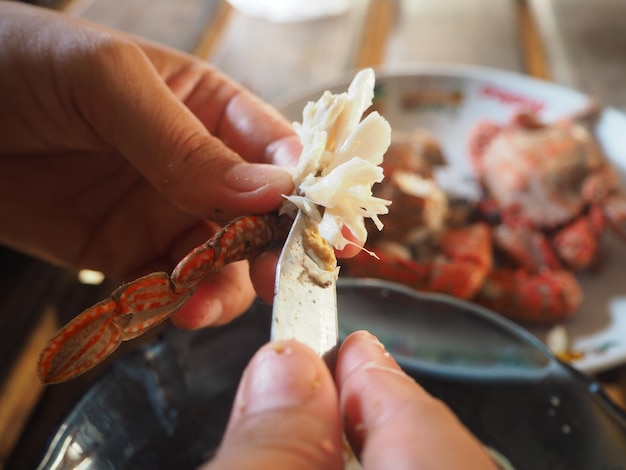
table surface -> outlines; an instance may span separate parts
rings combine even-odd
[[[578,89],[615,108],[626,110],[626,60],[626,3],[621,0],[458,0],[355,0],[347,13],[310,21],[277,23],[241,13],[222,0],[40,0],[35,3],[137,35],[202,57],[271,103],[278,104],[299,90],[349,75],[356,69],[369,66],[391,70],[419,62],[472,64],[525,73]],[[30,335],[23,342],[0,392],[0,433],[4,438],[0,448],[0,468],[30,468],[33,454],[38,456],[49,428],[45,424],[56,420],[78,395],[89,379],[69,387],[47,388],[39,386],[34,373],[33,361],[47,335],[56,328],[55,313],[45,307],[30,307],[37,310]],[[603,374],[599,378],[610,396],[620,405],[626,405],[626,369],[622,367]],[[50,283],[49,289],[58,288],[58,283]]]

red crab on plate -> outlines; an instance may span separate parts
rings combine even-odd
[[[508,124],[501,125],[488,121],[480,122],[471,134],[469,144],[471,160],[487,198],[481,205],[486,212],[496,211],[503,222],[493,231],[496,245],[530,271],[561,268],[580,270],[590,267],[597,257],[600,238],[607,224],[621,237],[626,237],[626,198],[620,186],[619,173],[607,160],[593,135],[593,127],[598,111],[597,106],[591,106],[584,111],[551,124],[542,123],[536,115],[528,113],[516,113]]]
[[[380,256],[380,262],[364,254],[344,263],[344,272],[351,275],[381,277],[401,282],[422,291],[437,291],[474,301],[517,320],[548,324],[555,323],[573,314],[582,303],[582,291],[572,271],[589,267],[597,255],[600,237],[607,222],[618,234],[625,235],[626,199],[620,188],[618,173],[607,161],[584,122],[592,123],[595,109],[588,111],[548,126],[530,113],[517,113],[508,125],[501,126],[489,121],[477,124],[469,140],[470,155],[486,198],[475,204],[450,199],[437,184],[433,174],[445,161],[433,138],[420,132],[394,142],[386,155],[384,164],[386,179],[378,188],[377,195],[394,201],[384,221],[387,227],[379,235],[371,238],[371,248]]]

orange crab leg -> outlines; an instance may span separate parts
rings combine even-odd
[[[490,228],[485,223],[476,223],[465,227],[449,230],[440,236],[439,243],[443,253],[449,261],[442,263],[432,262],[430,279],[428,291],[449,293],[460,298],[468,299],[474,295],[482,284],[486,275],[492,268],[493,263],[492,250],[492,237]]]
[[[523,224],[508,223],[497,225],[493,231],[494,245],[501,254],[509,261],[515,265],[530,272],[537,272],[547,269],[560,269],[562,264],[555,252],[556,247],[553,247],[547,236],[543,233],[527,225]]]
[[[194,288],[207,273],[218,270],[227,264],[257,256],[273,241],[281,238],[280,234],[285,231],[285,223],[276,216],[262,215],[241,217],[233,221],[225,228],[204,244],[197,247],[178,263],[172,274],[171,278],[176,292],[184,292]]]
[[[240,217],[227,225],[206,243],[196,248],[177,265],[171,276],[164,272],[152,273],[123,285],[114,291],[110,298],[100,302],[82,312],[58,332],[46,345],[40,356],[38,364],[38,374],[43,383],[57,383],[71,379],[94,367],[115,351],[121,342],[135,338],[168,318],[185,303],[204,276],[210,272],[218,270],[228,263],[256,257],[271,245],[285,239],[291,221],[275,214]]]
[[[475,295],[482,285],[484,278],[492,267],[491,244],[491,233],[486,224],[479,223],[446,232],[438,239],[443,255],[440,259],[424,263],[378,252],[379,260],[364,252],[351,259],[341,260],[342,272],[359,277],[370,277],[389,280],[404,284],[417,290],[446,293],[459,298],[468,299]]]
[[[591,265],[596,256],[599,244],[598,239],[601,232],[595,229],[591,218],[584,216],[574,221],[557,232],[553,239],[553,245],[560,258],[567,267],[573,270],[581,270],[586,268]]]
[[[582,292],[579,284],[571,272],[564,270],[548,270],[537,275],[520,270],[515,271],[500,269],[491,272],[478,295],[474,300],[482,305],[517,321],[530,322],[537,324],[553,324],[568,317],[579,308],[582,302]]]

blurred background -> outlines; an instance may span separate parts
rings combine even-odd
[[[415,62],[443,62],[466,63],[523,72],[550,79],[595,96],[603,102],[616,107],[626,107],[626,92],[622,86],[626,65],[623,59],[626,54],[626,4],[620,0],[445,0],[341,0],[347,9],[335,8],[340,14],[307,22],[277,23],[262,17],[243,14],[222,0],[33,0],[32,3],[60,10],[148,38],[205,58],[270,101],[276,100],[295,87],[327,80],[333,76],[364,65],[395,66]],[[258,4],[279,5],[294,3],[278,0],[252,1],[238,0],[237,5]],[[274,17],[290,19],[288,11]]]
[[[362,0],[316,3],[320,11],[288,10],[280,0],[259,2],[212,0],[35,0],[27,2],[93,21],[176,48],[205,59],[266,100],[279,106],[304,89],[318,86],[366,66],[400,69],[416,62],[461,63],[519,72],[553,81],[591,95],[606,105],[626,111],[626,2],[619,0]],[[0,247],[0,327],[5,339],[0,345],[0,468],[30,468],[36,462],[50,432],[94,378],[93,373],[67,384],[46,388],[40,385],[34,370],[39,350],[60,325],[84,308],[109,294],[113,287],[106,280],[102,283],[78,282],[78,273],[68,272]],[[619,403],[625,403],[626,375],[622,368],[600,376],[612,397]]]

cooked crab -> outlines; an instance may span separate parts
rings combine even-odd
[[[626,198],[620,187],[620,177],[617,171],[606,159],[591,130],[598,114],[598,107],[591,107],[584,112],[561,120],[553,124],[544,124],[535,114],[517,113],[506,126],[489,121],[478,123],[470,137],[470,154],[475,171],[486,193],[489,202],[482,207],[498,213],[505,226],[494,233],[496,242],[501,248],[524,263],[527,268],[537,271],[543,268],[555,268],[562,265],[573,270],[583,269],[591,265],[598,251],[598,242],[606,221],[619,235],[626,236]]]
[[[470,201],[453,198],[442,190],[435,177],[437,170],[446,166],[441,149],[435,149],[436,142],[422,131],[393,141],[384,159],[385,181],[377,186],[375,194],[393,201],[388,215],[384,217],[385,230],[371,236],[368,247],[380,257],[378,261],[364,252],[352,259],[342,261],[342,273],[350,275],[384,278],[402,283],[421,291],[440,292],[476,302],[517,320],[539,323],[554,323],[571,314],[580,306],[582,295],[578,282],[569,271],[562,269],[535,271],[512,257],[501,258],[494,248],[494,237],[502,237],[503,226],[493,226],[483,221],[474,220],[476,204]],[[520,253],[520,259],[528,258],[529,254]]]

